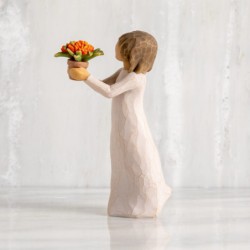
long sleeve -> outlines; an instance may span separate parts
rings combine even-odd
[[[140,82],[138,81],[134,72],[130,73],[120,81],[117,82],[112,85],[108,85],[105,83],[97,79],[92,75],[89,76],[85,82],[88,85],[97,92],[104,96],[108,98],[112,98],[121,94],[125,92],[133,89],[139,86],[140,86]]]

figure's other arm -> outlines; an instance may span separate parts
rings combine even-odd
[[[109,85],[111,85],[115,83],[118,76],[122,68],[121,68],[118,70],[112,75],[108,77],[101,81]]]

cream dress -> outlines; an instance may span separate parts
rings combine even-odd
[[[146,74],[129,73],[124,69],[119,69],[112,77],[116,83],[110,85],[97,79],[91,74],[85,82],[91,87],[104,96],[112,99],[112,124],[110,142],[110,151],[112,172],[111,177],[111,189],[108,206],[108,213],[110,216],[133,217],[154,217],[158,215],[162,208],[165,202],[171,196],[171,188],[166,185],[162,171],[159,154],[149,129],[143,107],[143,99],[146,82]]]

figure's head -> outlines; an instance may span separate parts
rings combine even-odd
[[[157,41],[153,36],[148,33],[141,31],[134,31],[122,35],[119,39],[116,45],[116,57],[118,60],[128,62],[129,66],[128,72],[144,73],[144,74],[152,69],[153,65],[157,52]]]

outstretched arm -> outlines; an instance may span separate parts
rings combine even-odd
[[[89,64],[88,62],[80,62],[74,61],[69,59],[67,63],[68,63],[68,67],[71,68],[83,68],[87,69]],[[115,83],[117,78],[119,74],[122,69],[121,67],[120,69],[115,72],[115,73],[108,77],[103,80],[102,81],[107,84],[110,85],[114,84]]]
[[[134,74],[130,75],[128,75],[121,80],[111,85],[107,85],[107,84],[99,80],[92,75],[89,76],[85,81],[85,83],[97,92],[104,96],[108,98],[112,98],[117,96],[125,92],[133,89],[139,86],[140,84],[136,78]]]
[[[70,68],[69,67],[68,72],[70,79],[79,81],[84,80],[86,84],[99,93],[108,98],[112,98],[132,89],[137,88],[142,83],[137,79],[136,74],[135,72],[131,73],[126,76],[121,80],[111,85],[109,85],[99,80],[92,75],[84,68]]]

